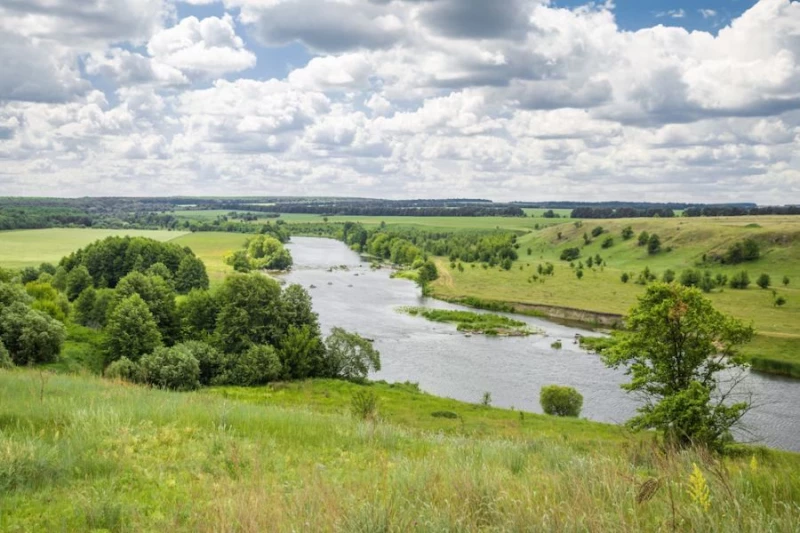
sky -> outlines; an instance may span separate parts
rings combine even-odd
[[[580,200],[800,203],[800,2],[787,0],[625,0],[588,2],[567,0],[0,0],[0,195],[59,196],[306,195],[417,198],[481,197],[499,201]]]

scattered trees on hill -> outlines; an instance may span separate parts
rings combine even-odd
[[[717,311],[698,290],[671,284],[658,283],[650,286],[626,319],[629,333],[620,335],[620,341],[602,354],[605,363],[613,368],[624,367],[632,378],[631,382],[623,385],[625,390],[643,395],[647,400],[628,425],[636,429],[658,429],[669,443],[681,446],[695,444],[720,449],[731,440],[730,431],[749,408],[749,400],[734,401],[735,386],[740,380],[734,373],[745,368],[737,357],[736,348],[752,339],[753,329]],[[726,373],[726,382],[721,381],[721,373]]]
[[[730,287],[734,289],[747,289],[751,282],[748,272],[744,270],[740,272],[731,276],[729,283]]]

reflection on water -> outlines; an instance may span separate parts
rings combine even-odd
[[[478,335],[470,337],[456,331],[453,325],[436,323],[397,312],[399,306],[423,306],[456,310],[461,307],[421,296],[418,288],[410,281],[390,279],[388,269],[373,270],[342,243],[328,239],[294,237],[289,245],[295,262],[293,272],[282,276],[288,283],[297,283],[308,289],[324,330],[339,326],[375,340],[375,345],[381,352],[382,370],[371,377],[392,382],[417,381],[424,391],[476,404],[486,390],[491,393],[494,405],[541,413],[538,399],[540,387],[549,384],[573,385],[584,397],[582,416],[593,420],[622,423],[635,412],[636,402],[618,387],[626,379],[622,372],[607,369],[597,357],[582,350],[574,342],[575,335],[587,331],[535,318],[517,317],[545,331],[543,336],[492,338]],[[800,451],[800,382],[751,373],[745,381],[746,390],[752,393],[756,406],[746,419],[748,428],[768,445]],[[562,340],[563,348],[557,351],[550,346],[557,338]],[[343,265],[346,269],[328,270]]]

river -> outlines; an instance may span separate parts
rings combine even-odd
[[[623,372],[606,368],[597,356],[581,349],[574,342],[575,335],[590,332],[542,319],[514,316],[544,331],[544,335],[496,338],[477,335],[469,337],[456,331],[455,325],[434,322],[397,312],[400,306],[422,306],[447,309],[464,309],[458,306],[421,296],[419,288],[410,281],[390,278],[389,268],[373,270],[341,242],[329,239],[293,237],[289,247],[294,259],[293,271],[280,277],[288,283],[297,283],[309,290],[324,333],[337,326],[374,340],[381,357],[382,369],[370,378],[392,382],[416,381],[425,392],[477,404],[485,392],[490,392],[494,406],[541,412],[538,399],[541,386],[551,384],[569,385],[576,388],[585,398],[581,417],[603,422],[622,423],[635,413],[637,401],[619,388],[626,378]],[[789,450],[800,451],[800,381],[750,372],[742,385],[742,392],[752,394],[754,407],[744,418],[748,434],[741,439]],[[558,351],[550,346],[558,338],[564,347]],[[329,270],[343,265],[348,268]]]

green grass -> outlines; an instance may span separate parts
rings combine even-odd
[[[285,387],[178,394],[113,383],[99,379],[17,371],[0,373],[0,529],[7,531],[454,531],[557,530],[628,531],[793,531],[800,520],[800,455],[757,449],[719,460],[696,452],[663,455],[648,439],[626,436],[620,428],[576,420],[565,420],[482,407],[429,397],[403,386],[371,385],[378,397],[379,422],[358,422],[347,411],[357,385],[310,381]],[[711,495],[711,507],[706,512],[688,496],[689,478],[695,463],[702,469]],[[648,502],[636,503],[642,485],[652,478],[660,485]]]
[[[478,313],[467,311],[433,309],[421,307],[403,307],[398,310],[412,316],[420,316],[430,321],[456,324],[459,332],[492,335],[509,335],[513,336],[528,335],[535,333],[526,323],[503,316],[489,313]]]
[[[28,266],[37,266],[43,262],[57,263],[63,257],[93,242],[111,236],[140,236],[162,241],[170,241],[186,233],[171,231],[131,230],[119,229],[57,228],[49,229],[21,230],[0,232],[0,266],[8,268],[20,268]]]
[[[197,232],[184,235],[178,238],[174,242],[182,246],[188,246],[205,264],[212,285],[220,283],[226,275],[233,271],[232,267],[224,263],[223,258],[226,253],[242,248],[249,235],[238,233],[214,232]]]
[[[441,277],[431,285],[434,295],[450,300],[472,297],[487,300],[560,306],[591,311],[625,314],[645,288],[632,282],[626,284],[619,281],[623,272],[637,274],[647,266],[659,276],[668,268],[678,272],[695,266],[706,252],[723,252],[730,244],[751,236],[761,243],[762,257],[757,261],[734,266],[716,265],[708,268],[713,274],[722,273],[730,275],[743,269],[748,270],[753,281],[762,271],[769,274],[778,293],[788,300],[782,308],[773,307],[771,292],[752,285],[748,290],[716,289],[708,296],[717,308],[754,325],[759,334],[755,343],[744,350],[751,357],[762,357],[800,365],[800,217],[731,217],[723,218],[632,219],[624,220],[586,220],[579,229],[572,222],[520,237],[519,258],[509,271],[496,268],[486,270],[466,265],[463,272],[449,268],[449,262],[443,258],[436,260]],[[578,280],[573,269],[558,258],[563,248],[581,247],[581,262],[598,254],[608,263],[604,268],[584,268],[584,279]],[[674,248],[671,252],[664,251],[652,256],[633,239],[624,242],[620,236],[621,229],[630,224],[637,234],[643,230],[660,235],[663,249]],[[555,275],[533,280],[537,264],[555,263]],[[590,233],[595,226],[601,226],[608,231],[587,246],[583,245],[583,232]],[[606,235],[614,236],[615,245],[608,249],[601,249],[601,242]],[[788,275],[791,281],[788,289],[780,283]]]

